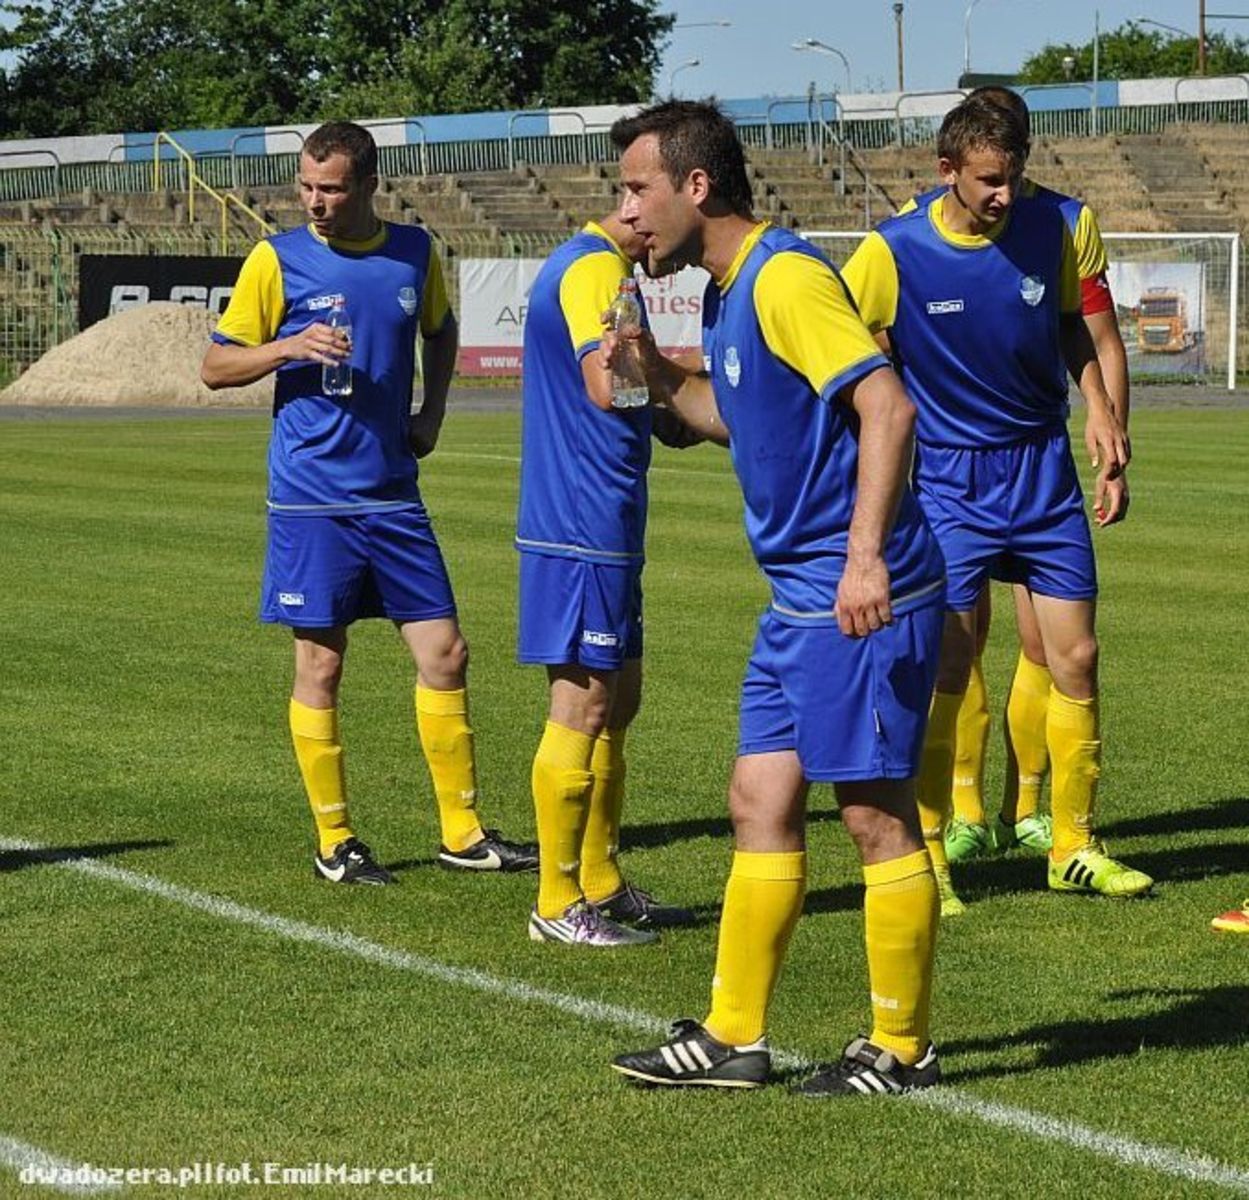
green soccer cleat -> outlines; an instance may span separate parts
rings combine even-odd
[[[934,865],[934,874],[936,879],[940,903],[940,917],[948,917],[962,915],[966,910],[966,906],[955,891],[950,872],[948,868],[939,868]]]
[[[1053,847],[1052,817],[1046,813],[1036,813],[1012,824],[1005,821],[999,816],[994,826],[994,842],[999,853],[1018,848],[1037,854],[1048,853]]]
[[[956,817],[951,822],[945,834],[945,846],[948,859],[953,863],[960,863],[986,856],[992,848],[989,830],[985,823],[967,821]]]
[[[1153,879],[1145,874],[1109,857],[1101,841],[1093,841],[1062,860],[1048,859],[1048,885],[1051,890],[1090,893],[1113,897],[1135,897],[1147,893],[1153,885]]]

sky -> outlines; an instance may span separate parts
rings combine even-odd
[[[820,91],[893,91],[897,89],[896,24],[891,0],[712,0],[671,0],[661,8],[677,16],[656,82],[658,92],[691,98],[712,95],[725,99],[804,94],[813,80]],[[1102,0],[1098,5],[1081,0],[975,0],[968,23],[972,71],[1013,73],[1032,53],[1048,43],[1086,44],[1093,39],[1095,10],[1103,31],[1114,30],[1130,19],[1145,16],[1196,35],[1198,0]],[[903,0],[904,79],[906,90],[939,90],[954,87],[963,69],[965,19],[971,0]],[[1207,15],[1207,31],[1249,37],[1249,20],[1216,20]],[[849,62],[850,88],[844,63],[834,54],[792,50],[791,43],[812,38],[840,51]],[[1249,0],[1207,0],[1208,11],[1249,14]],[[729,20],[729,27],[701,23]],[[699,66],[684,66],[695,58]]]

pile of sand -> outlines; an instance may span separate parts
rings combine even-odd
[[[119,313],[97,323],[48,352],[0,394],[0,404],[98,406],[265,407],[272,403],[273,379],[272,374],[246,387],[209,390],[199,379],[199,369],[216,321],[204,308],[167,302],[155,302]]]

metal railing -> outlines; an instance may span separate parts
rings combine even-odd
[[[519,120],[553,116],[574,117],[580,122],[580,132],[579,139],[581,147],[580,162],[587,165],[589,161],[588,126],[583,114],[573,108],[559,110],[523,110],[512,113],[509,117],[507,129],[508,169],[515,170],[518,160],[515,150],[515,125]],[[565,137],[569,135],[546,135]]]
[[[18,150],[0,151],[0,158],[50,158],[53,165],[49,168],[24,164],[20,167],[7,167],[0,170],[0,174],[7,176],[12,172],[16,180],[31,181],[39,178],[38,174],[26,174],[51,171],[51,197],[59,199],[61,192],[61,175],[62,163],[60,157],[50,149],[37,148],[29,150]],[[48,194],[47,190],[36,188],[31,195],[6,194],[3,199],[26,199],[45,198]]]
[[[162,145],[168,145],[185,164],[187,183],[188,205],[188,221],[193,224],[195,219],[195,200],[197,188],[208,194],[220,206],[221,236],[223,244],[228,236],[229,217],[232,206],[256,223],[260,230],[266,234],[274,232],[274,227],[238,197],[229,192],[219,192],[202,178],[196,168],[196,159],[171,136],[160,130],[153,139],[153,158],[152,189],[155,193],[161,191]]]

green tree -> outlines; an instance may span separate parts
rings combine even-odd
[[[15,54],[15,66],[0,75],[0,136],[42,136],[313,121],[329,117],[379,117],[645,100],[650,97],[665,35],[675,18],[657,12],[658,0],[403,0],[388,4],[363,0],[208,0],[25,0],[0,0],[0,10],[16,20],[0,41]]]
[[[1109,79],[1140,79],[1196,75],[1198,58],[1196,37],[1183,37],[1144,27],[1130,20],[1118,29],[1103,34],[1100,40],[1099,77]],[[1018,75],[1019,82],[1030,84],[1061,83],[1068,78],[1062,62],[1068,56],[1076,60],[1070,78],[1089,81],[1093,73],[1093,44],[1091,40],[1083,45],[1048,44],[1025,61]],[[1249,41],[1241,37],[1230,38],[1220,32],[1207,32],[1207,75],[1237,74],[1249,71]]]

